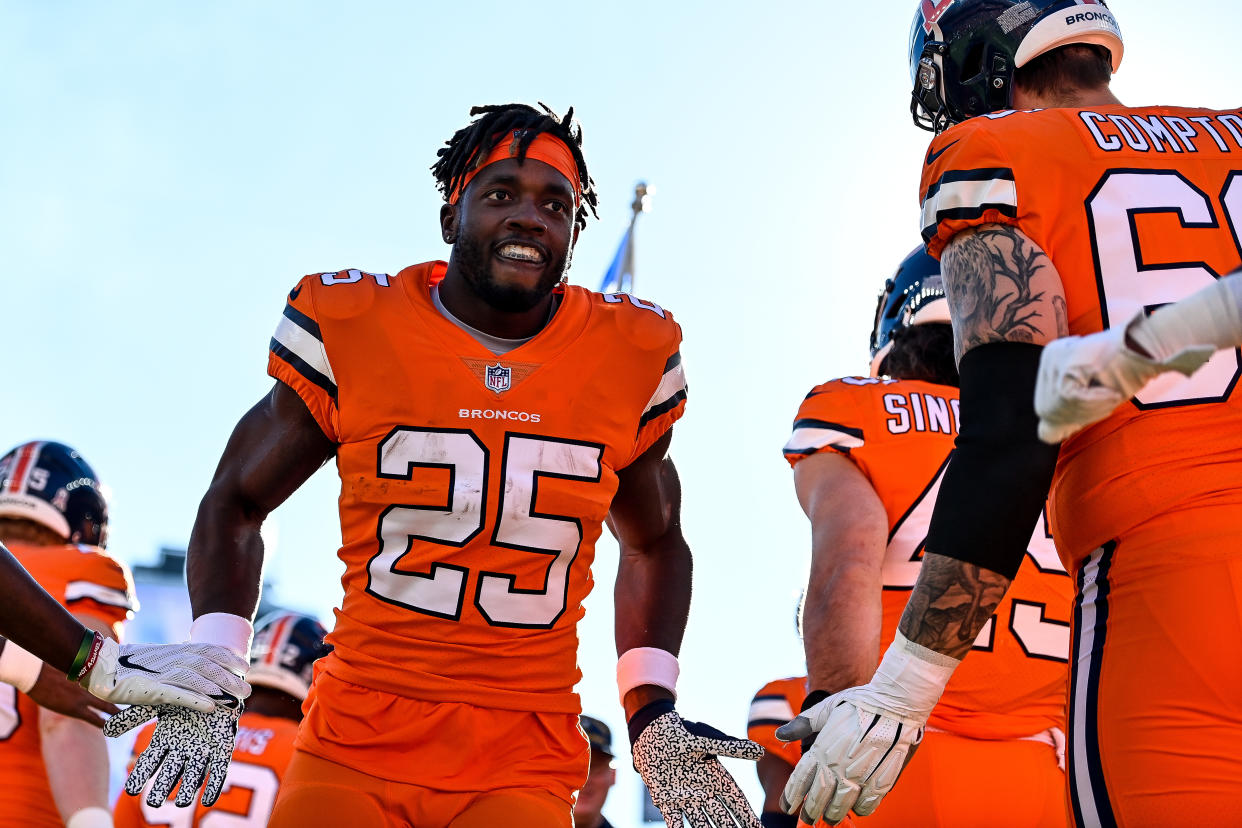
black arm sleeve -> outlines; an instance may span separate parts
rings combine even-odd
[[[925,549],[930,552],[977,565],[1012,579],[1016,575],[1047,497],[1060,448],[1039,441],[1033,399],[1042,345],[1002,342],[982,345],[967,352],[960,361],[961,389],[960,401],[961,429],[932,514]]]

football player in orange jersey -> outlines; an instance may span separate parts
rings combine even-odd
[[[1242,113],[1177,107],[1125,107],[1109,89],[1124,50],[1116,21],[1102,2],[923,0],[911,29],[915,119],[937,131],[922,171],[923,233],[930,253],[942,261],[959,357],[963,432],[940,491],[920,576],[893,644],[873,679],[806,713],[818,736],[820,784],[788,791],[791,806],[836,815],[850,808],[872,810],[895,780],[903,757],[983,620],[1005,594],[1050,483],[1053,530],[1061,556],[1076,581],[1068,747],[1070,799],[1079,825],[1242,824],[1242,641],[1232,632],[1242,620],[1237,594],[1242,572],[1242,399],[1235,389],[1242,369],[1239,351],[1184,346],[1225,344],[1204,330],[1204,340],[1161,349],[1144,312],[1208,288],[1242,261],[1236,227],[1242,206]],[[1068,334],[1087,335],[1116,327],[1151,355],[1146,376],[1178,370],[1126,389],[1135,396],[1106,418],[1055,447],[1040,443],[1032,399],[1044,344]],[[842,743],[864,720],[877,724],[857,743]],[[963,604],[982,611],[954,614]]]
[[[883,648],[893,641],[901,612],[919,573],[932,507],[958,429],[958,377],[940,265],[919,247],[904,259],[880,296],[871,341],[871,378],[847,377],[817,386],[802,402],[784,453],[794,469],[795,490],[812,526],[812,561],[803,614],[810,692],[798,699],[799,709],[811,707],[834,692],[863,683],[873,674]],[[875,815],[856,820],[856,824],[878,826],[928,825],[991,826],[1003,811],[1009,826],[1065,826],[1066,820],[1065,775],[1059,764],[1063,755],[1070,605],[1073,589],[1041,520],[1027,546],[1027,555],[1008,595],[987,620],[972,649],[980,652],[955,674],[931,716],[920,749],[905,771],[905,780]],[[778,814],[772,823],[793,825],[793,815]],[[797,773],[812,773],[814,765],[800,765]]]
[[[221,800],[210,810],[201,805],[194,809],[179,809],[166,802],[154,808],[136,797],[120,796],[115,807],[115,828],[152,828],[159,825],[174,828],[199,828],[209,813],[221,814],[217,820],[206,820],[206,825],[223,820],[236,828],[260,828],[267,825],[285,769],[292,755],[294,739],[302,716],[301,705],[310,687],[314,663],[329,651],[324,641],[326,630],[313,616],[278,610],[257,621],[247,680],[254,689],[238,722],[238,737]],[[135,761],[150,742],[154,724],[139,733],[133,753]],[[127,709],[119,716],[131,716]]]
[[[573,245],[596,201],[573,121],[523,104],[472,109],[477,118],[447,141],[432,172],[446,201],[439,218],[450,261],[413,265],[394,275],[352,269],[307,276],[293,288],[271,344],[268,369],[276,385],[238,424],[201,506],[189,545],[188,576],[194,615],[191,637],[244,651],[258,594],[263,551],[259,530],[265,516],[332,457],[339,473],[344,598],[329,640],[334,649],[317,674],[271,825],[570,826],[574,793],[587,777],[589,748],[578,727],[576,625],[590,590],[593,547],[606,521],[622,547],[615,592],[618,688],[629,720],[634,762],[670,824],[759,823],[716,755],[758,759],[759,746],[680,719],[673,706],[677,658],[689,605],[691,558],[679,526],[679,482],[667,451],[686,396],[678,326],[663,308],[625,295],[601,295],[563,283]],[[204,805],[218,796],[238,710],[164,716],[125,789],[136,794],[169,751],[148,801],[161,801],[189,762],[177,801],[188,805],[211,764]],[[210,744],[199,753],[188,733],[205,733]]]

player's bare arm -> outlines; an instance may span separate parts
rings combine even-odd
[[[608,526],[619,541],[620,555],[615,591],[615,635],[618,654],[648,646],[678,655],[689,610],[693,559],[680,527],[681,485],[674,463],[667,455],[672,436],[671,428],[637,459],[619,473],[619,486],[609,511]],[[624,701],[627,717],[656,698],[673,699],[671,690],[653,685],[640,685],[627,693]]]
[[[899,624],[900,631],[909,641],[956,659],[961,659],[969,652],[981,630],[995,611],[1008,589],[1011,579],[980,566],[933,553],[925,553],[921,572]]]
[[[795,487],[800,504],[812,524],[812,558],[803,616],[803,634],[810,688],[831,692],[867,682],[879,658],[882,615],[882,563],[886,548],[887,518],[884,506],[868,479],[849,458],[824,450],[802,460],[794,468]]]
[[[944,248],[941,258],[947,296],[950,302],[956,353],[959,362],[966,351],[985,343],[1005,341],[1044,344],[1069,333],[1063,286],[1060,277],[1048,256],[1020,230],[1010,225],[992,224],[961,232]]]
[[[187,579],[194,616],[217,612],[251,618],[258,603],[264,550],[259,531],[265,518],[335,454],[336,445],[326,437],[296,393],[282,382],[276,382],[270,392],[243,416],[230,437],[209,488],[200,505],[189,542],[187,557]]]
[[[0,543],[0,582],[5,585],[4,600],[0,602],[0,634],[11,641],[64,673],[68,672],[86,632],[84,626],[79,622],[37,583],[5,547]]]

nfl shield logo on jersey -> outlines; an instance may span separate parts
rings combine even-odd
[[[499,362],[495,365],[486,367],[486,373],[485,384],[488,389],[498,393],[506,391],[510,388],[511,382],[511,369],[502,365]]]

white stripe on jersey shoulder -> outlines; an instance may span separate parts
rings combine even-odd
[[[88,598],[102,604],[133,610],[133,602],[129,594],[125,591],[111,588],[89,581],[70,581],[65,588],[65,601],[69,602]]]
[[[788,700],[784,698],[759,697],[750,704],[749,721],[753,722],[765,720],[779,720],[787,722],[792,720],[795,714]]]
[[[675,405],[678,400],[686,395],[687,384],[679,352],[670,358],[660,382],[645,408],[641,419],[644,423],[650,419]]]
[[[312,368],[324,376],[335,385],[336,381],[323,341],[306,328],[296,323],[286,315],[281,317],[273,338]]]
[[[847,431],[828,423],[813,424],[797,424],[784,448],[784,454],[809,454],[829,446],[847,451],[865,446],[862,432],[854,430]]]
[[[997,170],[998,176],[979,179],[951,180],[951,174],[946,174],[925,200],[922,207],[922,228],[930,228],[937,224],[941,218],[952,218],[956,212],[973,215],[987,207],[1016,211],[1017,205],[1016,185],[1009,170]]]

